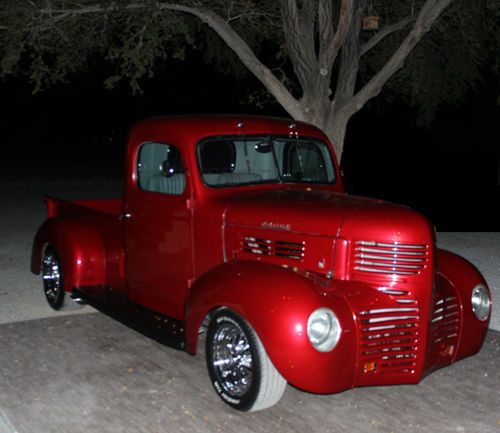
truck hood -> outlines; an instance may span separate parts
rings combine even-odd
[[[432,262],[433,229],[425,217],[406,207],[376,200],[352,196],[337,192],[298,190],[289,190],[258,192],[238,196],[225,205],[224,233],[226,258],[250,260],[260,260],[279,265],[309,270],[341,279],[355,279],[366,280],[374,277],[379,282],[401,275],[409,281],[413,278],[426,283],[430,288],[432,279]]]
[[[342,193],[327,191],[314,191],[286,189],[286,190],[249,193],[232,200],[227,205],[225,212],[225,225],[233,227],[249,227],[268,230],[296,233],[319,236],[337,236],[344,220],[351,214],[362,208],[384,205],[389,205],[381,201],[353,196]]]

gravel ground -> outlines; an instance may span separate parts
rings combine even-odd
[[[40,289],[41,285],[40,278],[29,271],[32,241],[38,227],[45,220],[46,211],[41,196],[47,194],[62,197],[80,198],[91,197],[97,198],[114,197],[121,195],[120,169],[108,170],[105,166],[94,167],[91,176],[85,172],[85,166],[67,168],[55,165],[36,170],[32,167],[1,166],[0,186],[0,323],[5,323],[54,316],[54,312],[47,305]],[[500,331],[500,233],[449,233],[439,232],[438,237],[438,246],[459,253],[471,261],[484,275],[493,293],[494,307],[490,328]],[[90,308],[84,308],[85,313],[93,310]]]
[[[47,304],[42,293],[40,277],[30,272],[31,249],[33,240],[37,230],[46,217],[46,207],[42,198],[43,194],[59,197],[84,198],[90,196],[97,198],[115,197],[121,195],[121,182],[116,173],[106,174],[103,167],[96,169],[94,175],[87,175],[77,168],[78,175],[74,175],[71,171],[57,165],[38,171],[32,167],[25,168],[16,166],[0,166],[0,300],[0,323],[28,320],[53,316],[55,313]],[[83,310],[91,312],[91,307]]]
[[[493,302],[493,312],[490,324],[490,328],[500,331],[500,232],[494,232],[478,233],[474,232],[440,232],[438,235],[438,244],[440,248],[446,249],[454,252],[464,257],[474,264],[484,276],[492,292]]]
[[[56,317],[0,325],[0,433],[128,433],[174,433],[185,432],[208,433],[302,433],[306,432],[329,433],[430,433],[500,433],[499,395],[500,375],[498,360],[500,353],[500,333],[491,330],[480,353],[432,373],[417,384],[357,388],[333,395],[314,395],[287,385],[283,398],[271,409],[253,413],[240,413],[229,408],[215,395],[206,370],[203,353],[195,357],[159,344],[139,334],[102,314],[97,313],[70,317]]]

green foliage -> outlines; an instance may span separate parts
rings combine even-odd
[[[99,56],[112,65],[114,71],[104,84],[111,88],[121,81],[128,82],[133,92],[141,92],[141,80],[148,78],[169,58],[184,58],[186,47],[193,46],[203,52],[207,62],[214,63],[227,72],[237,72],[243,77],[246,71],[237,58],[221,41],[219,37],[197,18],[178,12],[173,12],[161,7],[157,1],[105,0],[99,2],[91,0],[35,0],[30,1],[6,0],[0,12],[0,77],[23,74],[33,83],[35,92],[45,89],[57,82],[70,80],[75,73],[85,72],[89,65],[90,59]],[[217,13],[229,21],[237,31],[243,34],[247,43],[258,53],[266,41],[280,34],[279,2],[273,1],[233,0],[209,0],[197,1],[181,0],[176,4],[207,8]]]
[[[149,8],[137,11],[124,11],[120,14],[113,14],[111,18],[113,22],[113,31],[108,40],[108,47],[105,58],[117,66],[116,73],[106,80],[105,84],[109,87],[113,87],[117,82],[123,79],[128,81],[134,92],[141,92],[140,79],[152,77],[155,66],[171,57],[183,59],[186,45],[192,44],[192,38],[189,33],[189,27],[183,17],[168,11],[159,10],[154,4]]]
[[[0,12],[0,77],[24,74],[33,84],[35,92],[61,81],[66,81],[76,74],[86,70],[95,58],[105,59],[113,69],[105,84],[111,88],[121,81],[128,82],[133,92],[140,92],[142,80],[147,79],[171,58],[184,58],[186,47],[191,46],[201,51],[208,62],[229,73],[245,77],[247,71],[234,53],[221,41],[220,37],[197,18],[160,7],[164,3],[151,0],[136,1],[128,0],[32,0],[28,1],[4,0]],[[443,101],[458,103],[466,91],[479,83],[484,69],[489,67],[498,77],[500,60],[499,26],[500,18],[500,5],[498,0],[454,0],[434,27],[415,48],[401,71],[388,83],[385,95],[402,97],[420,110],[422,122],[428,122]],[[301,92],[293,73],[293,68],[284,46],[283,28],[278,0],[181,0],[175,3],[213,11],[226,20],[260,58],[296,96]],[[425,0],[359,0],[359,4],[365,6],[365,15],[377,15],[381,17],[381,28],[410,15],[416,16]],[[390,57],[410,28],[391,35],[362,57],[358,88],[369,80]],[[376,33],[361,31],[360,44],[367,42]],[[261,95],[249,95],[254,103],[268,103]],[[312,4],[303,2],[301,7]]]
[[[88,66],[90,58],[98,54],[114,65],[114,74],[106,81],[106,85],[111,87],[121,80],[127,80],[134,92],[140,91],[140,80],[151,76],[154,67],[169,57],[182,57],[186,46],[193,42],[190,32],[191,26],[185,16],[158,8],[157,2],[146,0],[141,8],[127,8],[127,2],[115,2],[107,0],[100,3],[70,0],[46,2],[41,0],[30,2],[22,2],[7,0],[8,4],[3,7],[0,13],[0,25],[7,27],[0,30],[0,52],[2,59],[0,66],[0,75],[4,77],[13,74],[25,74],[33,84],[35,92],[44,89],[57,82],[69,80],[75,73],[84,71]],[[97,5],[100,11],[83,13],[77,11],[87,10]]]

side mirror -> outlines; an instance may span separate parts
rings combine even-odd
[[[266,141],[265,142],[261,142],[255,145],[255,151],[261,154],[271,153],[273,149],[272,150],[272,145],[270,142]]]
[[[168,178],[173,176],[177,171],[177,167],[170,163],[170,162],[166,160],[161,163],[160,168],[162,175]]]

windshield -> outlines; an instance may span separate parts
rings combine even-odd
[[[336,174],[329,147],[323,142],[315,139],[293,138],[288,138],[268,136],[269,137],[226,137],[203,140],[198,147],[199,165],[204,182],[210,186],[229,186],[260,183],[296,183],[333,184],[336,180]]]

